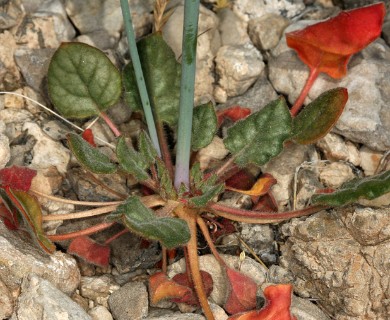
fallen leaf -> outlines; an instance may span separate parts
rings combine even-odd
[[[242,190],[230,187],[231,186],[226,186],[226,189],[248,195],[253,196],[260,196],[266,194],[270,189],[273,185],[277,183],[276,179],[271,175],[269,174],[263,174],[252,187],[250,190]]]
[[[4,204],[0,203],[0,217],[3,218],[4,223],[8,230],[17,230],[19,227],[19,222],[17,216],[17,212],[15,211],[13,212],[7,208]]]
[[[0,170],[0,187],[3,188],[9,187],[14,190],[27,191],[30,189],[32,179],[36,176],[37,172],[34,170],[25,167],[13,166],[8,168],[4,168]]]
[[[242,189],[246,190],[251,188],[255,182],[255,178],[250,172],[245,169],[243,169],[238,172],[225,181],[226,188],[227,187],[239,189]]]
[[[264,291],[264,295],[267,300],[266,305],[260,310],[256,310],[248,312],[237,314],[228,318],[228,320],[297,320],[297,318],[292,315],[290,311],[291,301],[292,286],[288,284],[269,285]]]
[[[181,298],[187,295],[191,295],[193,293],[191,288],[179,284],[172,280],[168,279],[165,273],[161,272],[158,272],[149,277],[149,289],[152,303],[156,304],[160,301],[167,299]]]
[[[251,114],[251,109],[242,107],[240,106],[235,106],[222,110],[221,110],[217,112],[218,126],[220,126],[225,118],[227,118],[234,122],[245,118],[249,115]]]
[[[224,308],[228,313],[233,314],[250,310],[256,308],[256,299],[257,285],[252,279],[245,275],[239,272],[229,268],[226,268],[227,277],[230,284],[230,292],[227,300],[225,303]]]
[[[348,11],[344,11],[335,17],[322,22],[317,23],[301,30],[286,33],[287,45],[297,51],[299,58],[312,69],[317,69],[318,72],[323,72],[336,79],[342,78],[347,73],[347,64],[351,56],[364,48],[373,41],[380,36],[383,22],[385,15],[385,6],[383,2]]]
[[[72,240],[67,250],[68,253],[73,254],[90,263],[95,265],[104,267],[108,266],[109,262],[110,254],[110,246],[106,245],[99,244],[87,236],[79,236]]]
[[[179,298],[170,299],[174,302],[179,303],[184,303],[189,305],[198,306],[199,304],[197,296],[193,288],[190,293],[188,293]],[[211,275],[207,272],[201,270],[200,272],[201,272],[202,281],[205,291],[205,293],[207,297],[211,294],[213,287],[213,281]],[[181,273],[176,275],[171,279],[174,281],[178,284],[183,286],[190,287],[193,285],[189,282],[188,277],[186,273]]]

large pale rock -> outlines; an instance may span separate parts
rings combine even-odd
[[[71,256],[58,251],[51,255],[47,255],[40,249],[35,246],[30,238],[26,238],[23,233],[8,230],[1,220],[0,225],[0,257],[1,264],[0,273],[0,278],[11,291],[18,290],[23,278],[29,274],[34,273],[49,281],[66,294],[71,294],[78,286],[80,279],[80,274],[76,262]]]
[[[390,297],[389,290],[390,276],[388,258],[390,251],[390,217],[388,208],[377,210],[352,206],[328,212],[323,211],[302,221],[295,219],[282,227],[282,232],[288,239],[281,248],[282,254],[281,265],[289,270],[294,276],[294,290],[303,297],[311,297],[320,301],[320,305],[336,319],[387,319],[388,315]]]
[[[17,48],[16,40],[12,34],[8,31],[3,31],[5,32],[0,33],[0,66],[1,64],[0,73],[0,90],[3,91],[5,90],[10,91],[14,90],[20,86],[19,81],[20,83],[21,77],[13,56]]]
[[[108,308],[108,299],[111,294],[115,291],[119,289],[120,287],[109,274],[97,277],[82,277],[80,284],[80,294],[84,297],[94,301],[95,303],[103,306]]]
[[[267,1],[263,0],[235,0],[233,4],[233,11],[237,13],[243,20],[248,21],[262,16],[268,13],[272,13],[287,16],[285,17],[291,18],[298,15],[305,9],[305,5],[303,1],[299,0],[295,1],[281,0],[271,0]]]
[[[390,98],[390,83],[388,75],[390,71],[390,49],[383,40],[379,39],[350,59],[347,76],[339,80],[335,80],[322,73],[312,87],[305,101],[306,104],[313,100],[323,92],[336,87],[346,87],[350,95],[344,111],[333,130],[352,141],[364,144],[373,149],[381,151],[389,149],[390,145],[390,115],[388,102]],[[298,58],[295,52],[287,47],[284,37],[272,52],[272,57],[269,62],[269,77],[276,90],[287,95],[291,104],[295,101],[304,85],[309,73],[308,69]],[[307,21],[302,21],[286,28],[286,32],[302,28],[313,22]]]
[[[40,320],[44,319],[57,320],[63,320],[67,319],[72,320],[91,320],[91,317],[76,303],[66,295],[59,290],[48,281],[43,279],[36,275],[30,273],[23,281],[20,295],[17,302],[16,309],[12,316],[11,320]]]
[[[243,46],[223,46],[219,49],[215,59],[216,67],[216,71],[219,78],[218,85],[221,90],[225,91],[227,96],[236,96],[242,94],[258,79],[265,67],[261,54],[252,44],[247,44]]]
[[[3,319],[9,318],[12,315],[13,311],[13,298],[10,291],[4,283],[4,282],[0,280],[0,318]]]
[[[118,290],[113,293],[108,300],[111,311],[113,315],[116,320],[126,320],[131,319],[138,320],[142,319],[146,317],[148,313],[148,295],[146,287],[142,282],[129,282]]]
[[[352,171],[352,168],[348,164],[341,162],[334,162],[329,165],[321,169],[319,177],[321,182],[327,187],[336,189],[340,187],[344,183],[355,178],[355,176]]]
[[[4,168],[10,159],[11,155],[10,153],[9,140],[7,136],[5,135],[0,133],[0,169]]]
[[[218,10],[217,13],[220,21],[218,27],[220,33],[221,39],[221,46],[230,45],[243,45],[250,42],[250,39],[247,32],[248,23],[239,18],[236,13],[235,13],[229,8],[223,8],[225,9]]]

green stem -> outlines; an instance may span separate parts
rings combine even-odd
[[[196,52],[199,10],[200,0],[185,0],[184,11],[184,23],[182,49],[182,70],[181,79],[180,102],[178,133],[175,180],[175,187],[178,189],[183,182],[188,188],[189,184],[189,167],[191,143],[192,124],[194,97],[194,91],[196,67]]]
[[[142,103],[146,121],[148,128],[149,134],[154,146],[158,153],[161,157],[161,153],[152,110],[145,82],[136,44],[135,35],[133,27],[132,22],[128,0],[120,0],[125,28],[129,45],[129,49],[136,79],[138,88]]]
[[[319,73],[317,68],[314,68],[310,70],[310,72],[309,77],[306,82],[300,94],[290,111],[291,115],[294,117],[297,115],[303,105],[303,103],[308,93],[317,77],[318,77]]]

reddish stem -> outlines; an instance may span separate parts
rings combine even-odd
[[[310,73],[308,78],[300,94],[290,111],[291,115],[294,117],[296,116],[302,107],[305,99],[307,96],[313,84],[317,77],[318,77],[319,73],[317,68],[312,68],[311,70],[310,68]]]
[[[164,247],[162,247],[162,272],[165,274],[167,274],[167,249]]]
[[[124,234],[128,233],[129,231],[128,229],[124,229],[119,232],[115,234],[104,242],[104,245],[109,245],[110,243]]]
[[[279,213],[261,212],[241,209],[229,207],[221,204],[216,203],[212,203],[208,205],[209,209],[217,215],[234,221],[250,223],[257,223],[262,224],[271,223],[275,223],[279,222],[293,218],[298,217],[309,215],[325,209],[330,208],[325,206],[316,206],[310,207],[300,210],[290,211]]]
[[[116,137],[122,136],[121,135],[121,133],[116,126],[112,121],[107,115],[105,112],[101,112],[100,115],[100,117],[104,120],[111,130]]]
[[[78,231],[65,234],[55,235],[47,235],[47,238],[52,241],[62,241],[72,239],[79,236],[84,236],[92,234],[106,229],[110,227],[117,222],[111,222],[109,223],[103,223],[81,230]]]

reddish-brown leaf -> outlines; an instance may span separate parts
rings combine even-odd
[[[267,300],[267,304],[260,310],[256,310],[244,313],[238,314],[228,318],[228,320],[298,320],[290,313],[292,285],[286,284],[280,284],[278,285],[272,285],[267,287],[264,291],[264,295]]]
[[[193,294],[192,290],[187,286],[181,285],[172,280],[168,279],[164,272],[159,272],[149,277],[149,289],[152,303],[155,304],[162,300],[167,299],[172,299],[176,298],[179,299],[187,295]]]
[[[9,187],[14,190],[28,191],[30,188],[32,179],[36,176],[37,172],[34,170],[25,167],[13,166],[8,168],[4,168],[0,170],[0,187],[3,188]]]
[[[256,306],[256,297],[257,285],[252,279],[245,275],[239,272],[229,268],[225,268],[230,285],[230,292],[227,300],[225,303],[224,308],[228,313],[233,314],[250,310],[254,309]]]
[[[246,117],[251,114],[251,109],[242,107],[240,106],[233,106],[226,109],[218,111],[217,113],[218,125],[219,126],[222,124],[223,120],[227,118],[234,122],[235,122]]]
[[[179,298],[170,299],[174,302],[179,303],[184,303],[189,305],[198,306],[199,304],[197,296],[194,290],[192,289],[191,291]],[[207,297],[211,294],[213,287],[213,281],[211,275],[207,272],[203,271],[199,271],[201,272],[202,281],[205,291]],[[186,273],[181,273],[176,275],[171,279],[180,285],[188,287],[192,286],[191,285],[188,279],[188,277]]]
[[[256,197],[259,199],[255,199],[254,200],[252,196],[252,201],[254,202],[254,206],[252,209],[253,211],[272,212],[277,212],[278,210],[277,202],[271,192],[268,192],[268,193],[260,197]]]
[[[110,251],[110,246],[106,245],[99,244],[97,243],[87,236],[79,236],[72,240],[68,248],[67,252],[75,255],[81,258],[89,263],[99,266],[105,267],[109,265]]]
[[[89,128],[87,129],[85,129],[82,134],[82,138],[90,144],[91,146],[96,147],[96,143],[95,142],[93,133],[91,129]]]
[[[243,169],[238,172],[225,181],[226,188],[227,187],[229,187],[238,189],[242,189],[246,190],[251,188],[255,182],[255,177],[250,172],[245,169]]]
[[[294,31],[286,34],[287,45],[297,51],[300,59],[312,69],[316,69],[320,72],[323,72],[334,78],[341,78],[346,75],[347,64],[351,56],[364,48],[378,37],[380,36],[383,22],[385,15],[385,6],[383,2],[348,11],[342,12],[335,17],[319,23],[310,26],[302,30]]]
[[[3,218],[4,223],[8,230],[17,230],[19,227],[19,223],[16,210],[13,212],[12,212],[2,203],[0,203],[0,217]]]

